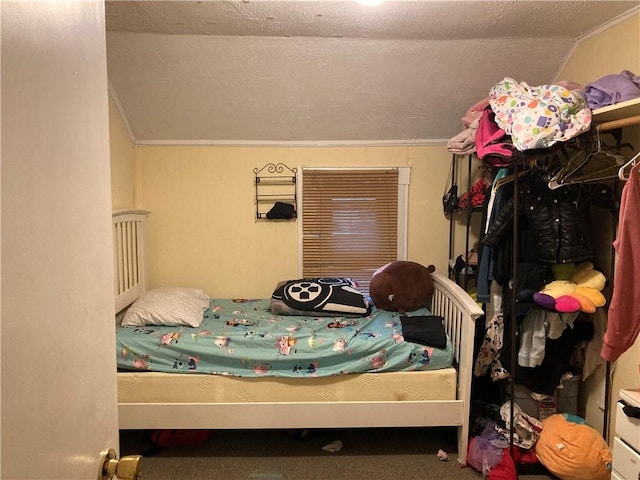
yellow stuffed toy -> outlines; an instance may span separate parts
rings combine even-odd
[[[600,272],[595,270],[592,262],[584,262],[577,266],[570,264],[566,264],[561,267],[552,268],[557,279],[547,284],[542,290],[533,295],[534,302],[545,309],[565,313],[581,311],[587,313],[594,313],[598,307],[606,305],[606,300],[601,291],[605,287],[606,277]]]

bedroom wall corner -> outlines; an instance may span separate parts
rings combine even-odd
[[[136,148],[131,139],[125,127],[119,111],[110,95],[109,100],[109,133],[111,176],[111,184],[112,202],[113,210],[129,209],[136,208],[135,199],[135,168]]]
[[[583,84],[593,81],[605,75],[619,73],[623,70],[628,70],[640,75],[640,10],[631,17],[579,42],[574,49],[571,56],[557,76],[559,80],[569,80]]]

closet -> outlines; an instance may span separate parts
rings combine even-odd
[[[603,168],[588,168],[586,163],[571,164],[572,158],[550,151],[548,158],[543,155],[532,163],[531,158],[514,161],[508,168],[513,214],[510,227],[509,251],[511,293],[503,297],[504,317],[504,342],[509,344],[508,353],[500,359],[514,380],[518,371],[518,349],[522,340],[521,327],[524,313],[531,304],[527,305],[527,300],[518,299],[519,276],[522,272],[521,251],[528,246],[522,232],[526,227],[527,217],[520,208],[526,205],[526,198],[521,198],[521,189],[526,187],[525,182],[531,181],[530,175],[542,169],[541,178],[548,183],[549,191],[557,194],[568,189],[568,185],[600,185],[600,182],[612,188],[614,199],[620,197],[625,177],[633,164],[640,161],[637,154],[640,147],[637,133],[630,144],[625,138],[625,129],[640,125],[640,98],[593,111],[592,129],[587,133],[594,138],[597,155],[582,155],[585,162],[603,162]],[[611,244],[616,237],[618,216],[612,213],[610,220],[599,214],[594,222],[594,263],[608,280],[603,292],[607,300],[604,311],[608,309],[616,264],[616,255]],[[605,364],[602,418],[602,433],[605,440],[609,437],[610,407],[612,392],[610,363]],[[505,398],[511,403],[510,424],[514,422],[514,399],[517,404],[516,381],[506,381]],[[632,159],[625,163],[611,155],[609,169],[605,172],[607,156],[604,150],[612,146],[619,150],[626,147],[625,158]],[[470,247],[469,230],[471,215],[470,210],[466,216],[465,247]],[[461,157],[468,160],[468,188],[471,183],[472,157]],[[450,236],[450,258],[454,258],[453,250],[455,242],[453,232]],[[563,165],[565,176],[558,176],[558,165]],[[544,169],[553,163],[554,169]],[[595,174],[587,177],[583,172]],[[513,446],[513,437],[509,440]],[[625,388],[633,388],[635,384]]]

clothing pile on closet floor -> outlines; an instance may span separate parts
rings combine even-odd
[[[506,428],[492,422],[487,423],[482,433],[470,440],[467,463],[475,469],[483,473],[488,480],[518,480],[518,465],[533,467],[542,465],[557,478],[565,480],[578,480],[584,478],[585,472],[590,480],[609,480],[611,474],[612,452],[603,437],[580,417],[569,414],[554,414],[541,421],[525,413],[515,404],[512,427],[510,406],[506,403],[500,410]],[[513,449],[509,444],[508,438],[512,435],[514,440]]]

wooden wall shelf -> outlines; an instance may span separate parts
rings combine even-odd
[[[593,110],[593,122],[599,130],[604,131],[636,125],[640,124],[640,97],[623,102]]]

